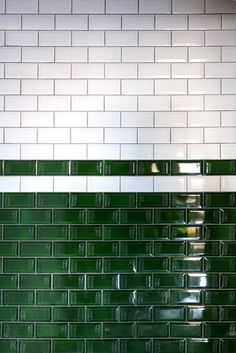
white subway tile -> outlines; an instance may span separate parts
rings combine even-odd
[[[5,36],[4,31],[0,31],[0,45],[4,45]]]
[[[20,92],[20,80],[8,79],[0,79],[0,93],[1,95],[14,94],[19,94]]]
[[[64,15],[56,15],[56,29],[59,30],[87,30],[88,28],[88,17],[85,15],[66,15],[62,14]]]
[[[204,44],[204,31],[173,31],[172,34],[172,45],[175,46],[203,46]]]
[[[3,110],[4,108],[4,97],[2,96],[0,96],[0,110]]]
[[[157,15],[156,18],[156,29],[159,30],[187,30],[187,16],[185,15]]]
[[[145,160],[146,159],[153,159],[153,145],[149,144],[129,144],[131,145],[126,144],[122,144],[121,147],[121,158],[122,160],[131,159]]]
[[[170,76],[170,64],[162,63],[152,63],[148,64],[144,63],[140,63],[138,67],[139,78],[169,78]]]
[[[106,13],[117,13],[130,14],[137,13],[138,11],[138,0],[118,0],[120,1],[114,0],[106,0]]]
[[[0,149],[0,157],[2,160],[19,159],[20,157],[20,145],[16,143],[12,144],[13,143],[9,144],[3,143],[5,144],[1,144]]]
[[[137,97],[135,96],[106,96],[105,99],[105,110],[108,111],[133,111],[137,110]]]
[[[19,63],[9,63],[5,64],[5,77],[8,78],[16,79],[17,78],[36,78],[37,76],[37,64]]]
[[[107,63],[109,64],[105,64],[105,77],[108,78],[137,78],[137,64],[129,63],[122,63],[116,64],[110,63],[112,64]]]
[[[220,128],[205,128],[205,143],[223,143],[223,144],[227,142],[228,143],[235,143],[236,141],[236,128],[232,127],[222,127]]]
[[[139,128],[138,131],[138,143],[170,143],[170,129],[168,128]]]
[[[200,14],[202,15],[190,15],[189,18],[189,29],[192,30],[207,30],[209,29],[214,30],[221,29],[221,16],[219,15],[206,15]]]
[[[122,176],[121,179],[121,192],[152,192],[153,190],[153,177],[151,176],[140,176],[136,177],[132,176]]]
[[[51,112],[22,112],[21,117],[21,123],[23,127],[52,127],[53,125],[53,113]]]
[[[5,11],[5,0],[0,0],[0,13],[4,13]]]
[[[5,131],[5,142],[8,143],[36,143],[37,141],[37,129],[33,128],[6,128]]]
[[[104,102],[103,96],[73,96],[72,99],[72,110],[81,111],[99,111],[103,110]]]
[[[70,97],[60,96],[39,96],[38,101],[38,107],[39,111],[66,111],[70,110]]]
[[[171,0],[139,0],[139,12],[142,13],[146,14],[150,13],[151,14],[156,13],[160,14],[171,13]]]
[[[236,110],[236,96],[234,95],[210,95],[205,97],[205,109],[208,110],[215,110],[213,111],[220,110]]]
[[[153,121],[153,113],[151,112],[123,112],[121,118],[121,126],[124,127],[152,127],[154,126]]]
[[[3,143],[3,133],[4,129],[2,128],[0,128],[0,143]]]
[[[234,176],[221,176],[221,191],[224,192],[229,192],[236,191],[236,177]]]
[[[172,110],[178,110],[176,111],[182,110],[186,111],[186,110],[190,111],[199,110],[203,110],[203,96],[193,96],[188,95],[184,96],[173,96],[172,99]]]
[[[65,94],[69,95],[74,94],[86,94],[87,90],[87,81],[85,80],[56,80],[55,83],[55,94],[60,94],[64,95]]]
[[[186,127],[187,125],[187,113],[185,112],[155,112],[155,126],[158,127]]]
[[[191,127],[201,127],[216,126],[220,126],[220,112],[189,112],[188,115],[188,126]]]
[[[105,143],[137,143],[137,129],[135,128],[105,128]]]
[[[108,47],[92,47],[94,48],[89,48],[89,61],[92,62],[120,62],[121,60],[121,48],[117,47],[112,47],[114,48]]]
[[[39,0],[39,12],[42,13],[50,13],[54,14],[61,13],[70,13],[71,11],[71,1],[65,0]]]
[[[204,76],[204,65],[200,63],[188,63],[186,64],[182,63],[178,63],[176,64],[172,64],[172,77],[175,78],[203,78]]]
[[[236,126],[236,112],[234,111],[226,111],[221,113],[221,122],[222,126]]]
[[[122,50],[122,61],[125,62],[154,62],[154,48],[150,47],[144,47],[146,48],[138,47],[124,47]]]
[[[11,95],[13,96],[6,96],[5,99],[5,108],[8,112],[8,110],[19,111],[23,111],[36,110],[37,108],[37,97],[33,96],[16,96]]]
[[[72,32],[72,45],[75,46],[104,46],[104,31],[76,31]]]
[[[21,16],[19,15],[0,15],[0,29],[5,30],[14,30],[21,29]]]
[[[236,29],[236,14],[223,14],[222,17],[222,29]]]
[[[71,67],[70,64],[54,63],[41,63],[43,64],[39,64],[39,78],[70,78]]]
[[[120,125],[120,113],[118,112],[89,112],[88,115],[88,127],[119,127]]]
[[[155,80],[155,94],[187,94],[187,80],[175,79],[158,79],[160,80]]]
[[[39,128],[38,131],[38,143],[69,143],[70,141],[70,129],[68,128]]]
[[[6,0],[6,13],[38,13],[38,0]]]
[[[104,13],[104,0],[72,0],[73,9],[73,13],[83,13],[87,14],[92,13]]]
[[[55,144],[54,147],[54,158],[58,160],[82,160],[86,159],[86,145],[84,144]]]
[[[72,128],[71,131],[71,139],[72,143],[103,143],[103,137],[104,133],[103,132],[103,128]]]
[[[1,61],[6,63],[7,62],[20,62],[21,60],[21,50],[20,48],[12,47],[0,47],[0,53]]]
[[[160,62],[187,62],[187,48],[185,47],[169,47],[165,48],[157,47],[159,48],[155,48],[155,61]]]
[[[232,12],[236,13],[236,4],[231,0],[223,0],[225,1],[219,0],[206,0],[206,12],[209,13],[234,13]]]
[[[54,28],[54,16],[52,15],[24,15],[23,13],[22,18],[22,29],[25,30],[53,30]]]
[[[21,159],[31,160],[44,159],[49,160],[53,159],[53,144],[22,144],[21,147]]]
[[[222,82],[222,93],[225,94],[236,94],[236,79],[223,79]]]
[[[1,176],[0,179],[0,192],[19,192],[20,190],[20,177],[12,176]]]
[[[34,177],[28,176],[22,176],[20,179],[20,188],[21,192],[52,192],[53,190],[53,177],[51,176],[32,176]]]
[[[90,79],[97,78],[103,78],[104,76],[104,64],[88,63],[83,63],[79,64],[72,64],[72,78],[92,78]]]
[[[87,125],[87,114],[84,112],[55,112],[55,127],[86,127]]]
[[[159,177],[154,177],[154,192],[185,192],[186,190],[186,177],[184,176],[157,176]]]
[[[189,47],[189,61],[192,62],[217,62],[221,61],[221,51],[220,47],[197,47],[199,48],[193,47]]]
[[[221,158],[224,159],[235,159],[236,157],[236,144],[224,143],[221,146]]]
[[[193,13],[204,13],[204,0],[173,0],[173,13],[175,14],[188,13],[186,14]]]
[[[90,15],[89,18],[89,29],[92,30],[121,30],[121,15],[109,15],[105,14],[107,15]]]
[[[0,127],[19,127],[20,125],[20,113],[16,112],[0,112]]]
[[[89,144],[88,147],[88,159],[120,159],[120,145],[118,144]]]
[[[223,46],[236,45],[236,31],[234,30],[226,30],[222,31],[218,30],[219,31],[206,31],[206,46],[212,46],[216,45]]]
[[[88,83],[88,94],[119,94],[120,92],[120,81],[118,80],[101,80],[97,79],[95,80],[89,80]]]
[[[132,94],[136,95],[141,94],[153,94],[154,92],[154,84],[153,80],[146,80],[138,79],[140,80],[135,80],[129,79],[131,80],[122,80],[122,94]]]
[[[35,31],[6,31],[6,45],[9,46],[37,46],[38,44],[38,39],[37,32]]]
[[[159,31],[140,31],[139,34],[139,45],[142,46],[170,46],[171,44],[171,32],[169,31],[161,31],[157,30]]]
[[[53,191],[56,192],[85,192],[87,183],[86,176],[55,176],[54,179],[54,186]]]
[[[154,28],[154,15],[123,15],[122,18],[122,29],[127,30],[153,30]]]
[[[83,47],[61,47],[55,49],[55,61],[58,62],[86,62],[87,60],[87,49]]]
[[[220,159],[220,144],[190,144],[188,145],[187,158],[190,159]]]
[[[188,88],[189,94],[220,94],[220,80],[218,79],[196,79],[192,80],[189,80],[188,83]]]
[[[114,177],[108,176],[110,177],[102,176],[104,177],[89,176],[91,177],[87,177],[87,181],[88,185],[87,190],[89,192],[116,192],[120,191],[120,178],[118,177]]]
[[[168,96],[160,96],[162,97],[156,96],[139,96],[138,99],[138,106],[139,110],[144,111],[166,111],[170,110],[170,97]]]
[[[106,41],[106,45],[109,46],[137,46],[138,42],[138,36],[137,31],[127,31],[121,30],[123,31],[106,31],[105,35]]]
[[[187,185],[188,183],[187,190],[189,192],[209,192],[220,191],[220,177],[218,176],[188,176],[187,179]]]
[[[70,46],[71,44],[71,32],[69,31],[39,31],[39,46]]]
[[[34,80],[30,79],[32,80],[22,80],[21,85],[22,94],[33,94],[37,95],[48,94],[53,94],[53,81],[51,80]]]
[[[189,144],[194,143],[203,143],[203,128],[172,128],[171,133],[171,143],[181,143],[181,144],[185,143]]]
[[[43,47],[23,47],[22,50],[22,61],[25,62],[50,62],[54,61],[54,50],[53,48]]]
[[[222,61],[229,62],[236,62],[236,47],[222,47]]]

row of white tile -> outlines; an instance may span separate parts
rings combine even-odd
[[[48,176],[39,176],[7,177],[0,177],[0,192],[154,192],[194,192],[227,191],[236,191],[236,176],[162,176],[156,177],[148,176],[128,177],[124,176],[120,177],[104,177],[66,176],[58,176],[54,177]]]

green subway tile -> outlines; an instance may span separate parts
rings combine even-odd
[[[117,340],[107,339],[105,340],[87,340],[87,344],[86,348],[88,353],[105,353],[103,352],[110,353],[117,353],[118,351],[118,342]]]
[[[66,338],[68,333],[67,332],[67,326],[66,324],[54,323],[38,323],[36,326],[36,337],[39,338]]]
[[[50,275],[42,275],[36,274],[38,275],[20,275],[20,288],[23,289],[49,289],[51,284],[51,280]]]
[[[59,257],[64,256],[68,257],[75,256],[84,256],[85,254],[85,243],[83,242],[57,242],[53,244],[53,252],[54,256]]]
[[[175,305],[178,304],[201,304],[202,299],[201,292],[200,290],[172,290],[170,296],[170,300],[171,304]]]
[[[8,340],[1,339],[0,342],[0,349],[1,353],[17,353],[17,341],[12,339],[6,339]]]
[[[70,239],[73,240],[101,240],[102,238],[102,226],[98,225],[94,226],[90,225],[85,225],[87,226],[80,225],[82,226],[71,226],[70,229]]]
[[[142,259],[138,259],[138,271],[141,272],[160,272],[167,271],[168,267],[168,259],[166,258],[140,258]]]
[[[62,226],[48,225],[50,226],[44,225],[41,225],[37,226],[37,239],[40,240],[68,240],[69,238],[69,227],[67,226]]]
[[[137,303],[140,305],[158,305],[167,304],[169,300],[169,294],[167,290],[144,290],[142,291],[137,291]]]
[[[146,208],[147,207],[168,207],[169,203],[168,198],[169,198],[167,193],[163,193],[159,194],[155,193],[139,193],[137,196],[137,206]]]
[[[36,165],[35,161],[31,161],[29,160],[25,161],[21,160],[22,161],[12,160],[7,160],[5,161],[4,162],[4,175],[35,175],[36,173]]]
[[[87,160],[85,161],[71,161],[71,175],[103,175],[103,171],[104,167],[103,165],[103,161],[97,161]]]
[[[125,321],[150,321],[152,317],[152,307],[147,306],[141,307],[142,306],[136,307],[129,307],[125,306],[127,307],[121,307],[120,312],[120,320]]]
[[[50,224],[52,221],[52,211],[50,210],[33,209],[29,210],[25,209],[20,211],[20,217],[21,223],[26,224]]]
[[[236,286],[236,274],[223,274],[221,280],[222,284],[222,288],[235,288]]]
[[[130,275],[129,275],[124,274],[120,275],[120,288],[123,289],[131,289],[135,288],[140,289],[147,289],[152,287],[152,280],[151,275],[144,275],[140,274]]]
[[[119,287],[119,281],[116,275],[106,275],[102,274],[100,275],[89,275],[85,276],[88,278],[86,280],[88,289],[118,289]]]
[[[133,290],[129,291],[125,290],[107,291],[105,289],[103,296],[103,303],[106,305],[130,305],[135,303],[135,291]]]
[[[234,207],[236,204],[235,193],[227,193],[219,192],[217,193],[205,193],[204,197],[204,201],[205,207]]]
[[[219,286],[219,275],[217,274],[207,274],[203,273],[201,274],[187,274],[187,286],[190,288],[218,288]]]
[[[137,241],[135,242],[122,242],[121,247],[121,255],[124,256],[152,256],[154,255],[153,251],[153,247],[152,242],[141,241]]]
[[[53,278],[53,288],[56,289],[83,289],[84,287],[84,276],[82,275],[54,275]]]
[[[41,340],[35,339],[37,340],[20,340],[20,352],[27,353],[50,353],[50,341],[48,340]]]
[[[136,237],[136,227],[135,225],[129,226],[117,225],[119,226],[104,226],[104,239],[107,240],[134,240]]]
[[[77,272],[82,273],[101,272],[102,266],[102,259],[91,259],[85,258],[83,259],[72,259],[71,262],[71,271],[72,273]]]
[[[189,353],[200,353],[198,352],[205,353],[218,353],[219,351],[219,344],[218,340],[211,340],[204,338],[202,339],[189,339],[188,342],[188,349]],[[224,352],[230,353],[229,351],[225,350],[221,352],[223,353]]]
[[[4,272],[9,273],[30,273],[34,272],[35,268],[35,260],[33,259],[28,259],[14,258],[10,259],[6,258],[3,260],[3,264]]]
[[[119,210],[115,209],[111,209],[107,210],[89,210],[87,211],[88,219],[88,223],[91,224],[115,224],[119,223]]]
[[[37,206],[42,208],[47,207],[45,208],[53,207],[58,208],[69,207],[69,194],[67,193],[38,193],[37,198]]]
[[[235,353],[236,345],[236,341],[235,339],[231,339],[227,340],[223,339],[225,340],[221,340],[222,351],[220,352],[225,353],[223,352],[231,353]]]
[[[236,209],[223,209],[222,214],[222,223],[236,223]]]
[[[122,209],[121,212],[121,222],[124,224],[128,224],[132,223],[136,224],[145,223],[143,224],[152,223],[153,221],[153,213],[151,209],[143,210],[138,210],[140,209],[134,210],[128,210]]]
[[[185,308],[183,307],[169,306],[166,306],[162,307],[155,307],[154,312],[154,320],[157,321],[184,321],[185,319]]]
[[[222,304],[222,303],[226,305],[235,304],[235,291],[231,290],[209,290],[205,292],[205,304],[208,305],[218,305]]]
[[[4,207],[7,208],[15,208],[20,207],[29,208],[33,208],[35,205],[35,194],[31,193],[5,193],[4,196]]]
[[[18,280],[17,275],[8,275],[0,274],[0,289],[15,289],[17,288]]]
[[[53,273],[68,272],[69,264],[69,259],[64,258],[62,259],[54,259],[56,258],[50,259],[47,258],[37,259],[37,272],[42,273]]]
[[[227,256],[235,256],[236,254],[236,241],[232,242],[234,241],[230,241],[228,242],[224,242],[222,245],[222,255]]]
[[[216,257],[214,258],[208,258],[206,261],[206,271],[213,272],[230,272],[235,271],[235,258],[222,258]]]
[[[202,337],[202,328],[200,323],[172,323],[170,326],[170,333],[172,337],[183,337],[198,338]]]
[[[171,267],[172,271],[177,272],[202,272],[203,268],[203,262],[201,258],[196,258],[186,257],[184,258],[172,258],[171,265]]]
[[[76,322],[80,321],[84,322],[85,320],[85,308],[81,307],[70,307],[64,306],[66,307],[54,307],[53,310],[53,321],[58,322],[62,321],[67,322]]]
[[[213,306],[206,306],[190,307],[190,305],[187,309],[187,320],[190,321],[218,321],[219,319],[219,315],[218,308]]]
[[[171,226],[171,235],[173,239],[178,240],[200,240],[202,237],[202,228],[198,226]]]
[[[209,226],[205,227],[205,236],[207,240],[234,240],[235,238],[235,226],[231,225],[216,225],[214,226]]]
[[[71,207],[78,208],[82,207],[82,208],[86,207],[90,208],[91,207],[102,207],[103,201],[103,194],[101,193],[89,193],[85,192],[87,193],[72,193],[70,196],[70,203]]]
[[[40,160],[39,162],[38,160],[38,166],[37,171],[38,175],[69,175],[69,162],[67,161],[57,161],[53,160],[47,161]]]
[[[137,337],[145,337],[149,338],[154,337],[152,338],[161,337],[167,337],[168,335],[168,327],[166,324],[152,323],[137,323]]]
[[[2,327],[3,331],[3,337],[6,338],[33,338],[34,331],[34,327],[33,324],[27,323],[11,323],[7,324],[7,323],[2,325],[4,326]]]
[[[53,340],[52,345],[52,352],[55,353],[68,353],[66,352],[75,353],[84,353],[84,341],[82,340],[65,340],[59,339],[61,340]],[[40,353],[42,353],[41,351]]]
[[[19,217],[19,212],[18,210],[4,209],[5,210],[0,210],[0,223],[3,224],[13,224],[18,223]]]
[[[151,353],[152,351],[152,341],[147,339],[132,339],[124,339],[120,340],[121,349],[121,353],[128,353],[132,352],[141,353]]]
[[[176,223],[181,224],[185,223],[185,211],[183,210],[173,210],[175,209],[167,210],[158,209],[156,210],[155,211],[155,223],[171,223],[169,224]]]
[[[211,209],[212,210],[207,209],[205,210],[188,210],[188,216],[187,214],[188,222],[189,223],[194,224],[213,223],[219,223],[219,210],[215,210]]]
[[[18,245],[16,242],[1,242],[0,251],[0,256],[13,256],[17,255]]]
[[[151,226],[138,226],[137,231],[137,233],[138,239],[145,240],[159,240],[168,239],[169,237],[169,228],[168,226],[164,226],[155,225]]]
[[[224,321],[236,321],[236,308],[231,306],[224,306],[226,307],[221,307],[221,320]]]
[[[234,325],[233,327],[231,323],[207,323],[205,327],[205,337],[211,338],[212,337],[218,338],[221,337],[227,337],[232,338],[232,332],[234,332]]]
[[[88,322],[92,322],[95,321],[99,322],[104,321],[104,322],[109,321],[117,321],[119,317],[119,313],[118,308],[114,307],[87,307],[87,312],[86,317]]]
[[[3,206],[4,194],[0,193],[0,208],[4,207]],[[6,207],[5,204],[4,206]],[[0,175],[1,175],[1,174],[0,173]]]
[[[124,175],[136,175],[136,162],[134,161],[117,161],[113,160],[111,161],[105,161],[104,164],[104,175],[119,175],[117,176]]]
[[[114,208],[118,207],[133,208],[136,206],[136,194],[134,193],[105,193],[104,196],[104,204],[106,208]]]
[[[16,291],[4,291],[3,296],[3,301],[4,305],[33,305],[34,303],[34,292],[32,291],[18,291],[14,290]]]
[[[182,274],[171,274],[167,273],[169,274],[158,274],[154,275],[154,286],[157,288],[161,287],[174,288],[179,288],[184,287],[185,282],[184,279],[184,275]]]
[[[27,257],[31,256],[40,257],[44,256],[44,257],[53,255],[52,254],[52,249],[51,243],[47,242],[21,242],[20,247],[20,256]]]
[[[184,256],[185,254],[185,243],[183,242],[156,242],[155,245],[155,256],[165,256],[169,255],[180,256]]]
[[[95,242],[91,242],[87,243],[87,256],[118,256],[119,254],[119,243],[117,242],[101,242],[103,243]]]
[[[174,207],[183,207],[181,208],[192,207],[196,208],[198,207],[202,207],[202,205],[201,194],[189,194],[181,193],[177,193],[175,194],[171,194],[171,206]]]
[[[155,340],[154,343],[154,351],[160,353],[184,353],[185,351],[185,340],[166,339],[161,339],[163,340]],[[189,353],[191,353],[190,351]]]
[[[189,242],[187,245],[187,255],[190,256],[204,256],[202,255],[209,256],[215,256],[219,255],[219,243],[217,242]]]
[[[66,291],[55,291],[50,290],[46,291],[38,291],[36,301],[37,301],[37,305],[66,305],[68,302],[68,292]]]
[[[89,323],[84,323],[82,324],[70,324],[69,332],[70,338],[101,338],[101,333],[102,329],[101,324],[95,323],[97,324]]]
[[[167,161],[155,161],[149,160],[151,161],[138,161],[138,175],[154,175],[152,176],[161,175],[168,175],[169,173],[169,162]]]
[[[0,308],[0,315],[1,321],[12,321],[16,322],[17,320],[17,307],[9,307],[5,306],[1,307]]]
[[[83,210],[62,209],[57,209],[59,210],[54,209],[53,215],[54,223],[59,224],[78,224],[85,223],[85,211]]]
[[[132,323],[104,323],[103,326],[103,334],[104,338],[119,338],[134,337],[135,335],[135,325]]]
[[[236,170],[236,166],[235,161],[227,160],[208,160],[204,162],[204,173],[207,175],[230,175],[235,174]]]
[[[45,307],[39,306],[41,307],[20,307],[19,318],[20,316],[20,321],[50,321],[51,317],[51,310],[49,307]]]
[[[73,305],[97,305],[101,304],[101,292],[99,291],[83,291],[79,290],[81,291],[71,291],[70,294],[70,304]]]
[[[202,163],[199,161],[172,161],[171,164],[171,174],[174,175],[198,175],[202,174]]]

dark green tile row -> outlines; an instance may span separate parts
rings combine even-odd
[[[70,161],[66,160],[62,161],[42,160],[37,161],[33,160],[4,160],[0,162],[0,173],[3,175],[89,175],[154,175],[232,175],[236,174],[236,160],[197,160],[193,161],[179,160],[175,161],[165,160],[144,160],[139,161],[127,160],[120,161],[112,160],[90,160]]]

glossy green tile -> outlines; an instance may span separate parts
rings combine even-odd
[[[60,339],[58,340],[53,340],[52,345],[52,352],[55,353],[68,353],[66,352],[75,353],[84,353],[84,346],[85,344],[83,340],[75,340],[69,339],[71,340],[66,339],[64,340]]]
[[[69,238],[69,227],[65,225],[66,226],[54,225],[38,225],[37,228],[37,239],[40,240],[68,240]]]
[[[149,338],[154,337],[152,338],[161,337],[167,337],[168,335],[168,326],[165,324],[159,323],[137,323],[137,337],[145,337]]]
[[[104,175],[119,175],[117,176],[124,175],[136,175],[136,162],[134,161],[121,161],[113,160],[111,161],[105,161],[104,164]]]
[[[184,242],[168,242],[162,241],[164,242],[156,242],[155,245],[155,256],[165,256],[169,255],[180,256],[184,256],[186,251],[185,252],[185,247],[186,247]]]
[[[102,226],[100,225],[92,226],[94,225],[90,225],[82,226],[84,225],[80,225],[76,226],[70,226],[70,239],[73,240],[85,240],[83,241],[90,240],[101,240],[102,238]]]
[[[236,170],[236,166],[235,161],[227,160],[208,160],[204,162],[204,173],[207,175],[230,175],[235,174]]]
[[[219,319],[219,315],[218,308],[213,306],[203,306],[193,307],[189,306],[187,309],[187,320],[190,321],[218,321]]]
[[[135,298],[136,292],[133,290],[125,290],[107,291],[105,290],[103,294],[103,301],[104,305],[130,305],[135,303]]]
[[[171,290],[170,297],[170,303],[174,305],[179,304],[201,304],[202,299],[202,295],[200,290]]]
[[[126,226],[122,225],[118,225],[116,226],[104,226],[103,230],[104,234],[104,240],[134,240],[136,237],[136,226],[134,225]]]
[[[102,243],[98,242],[88,242],[87,245],[87,256],[118,256],[119,254],[119,243],[117,242],[105,242],[103,241]]]
[[[86,316],[87,321],[90,322],[96,321],[99,322],[113,321],[117,321],[119,317],[119,311],[117,307],[87,307]]]
[[[102,329],[101,324],[96,323],[85,323],[81,324],[70,324],[69,331],[69,336],[72,338],[101,338],[101,333]]]
[[[87,258],[83,259],[71,259],[71,271],[72,273],[77,272],[82,273],[101,272],[102,266],[102,259],[90,259]]]
[[[68,275],[54,275],[53,278],[53,288],[56,289],[83,289],[84,287],[84,275],[72,275],[66,274]]]
[[[102,207],[103,201],[103,194],[101,193],[89,193],[85,192],[83,193],[71,193],[70,196],[70,205],[72,208],[89,207],[87,208],[94,207]]]
[[[20,352],[29,353],[42,353],[42,352],[46,353],[50,353],[50,341],[48,340],[36,340],[38,339],[32,340],[20,340],[19,345]]]
[[[105,353],[103,352],[110,353],[117,353],[118,351],[118,344],[119,346],[118,340],[107,339],[105,340],[87,340],[86,351],[89,353]]]
[[[134,210],[128,210],[122,209],[121,212],[121,223],[124,224],[138,224],[142,223],[145,224],[152,223],[153,221],[153,213],[151,209],[143,210],[138,210],[140,209]]]
[[[117,276],[115,275],[100,274],[98,275],[87,275],[86,278],[86,285],[88,289],[118,289],[119,287],[119,280]]]
[[[236,286],[236,274],[223,274],[221,279],[222,287],[223,288],[235,288]]]
[[[170,171],[169,168],[169,162],[167,161],[155,161],[152,160],[148,161],[138,161],[138,175],[154,175],[152,176],[161,175],[168,175]]]
[[[141,208],[142,207],[146,208],[147,207],[168,207],[169,203],[169,197],[168,193],[144,193],[141,193],[137,194],[137,206]]]
[[[35,205],[35,194],[29,193],[5,193],[4,196],[4,207],[7,208],[19,208],[23,207],[28,208],[33,208]]]
[[[129,275],[124,274],[120,275],[120,288],[123,289],[131,289],[135,288],[140,289],[147,289],[152,287],[152,280],[151,275],[144,275],[140,274],[130,275]]]
[[[34,259],[30,259],[12,258],[5,258],[3,261],[3,268],[5,273],[29,273],[34,272],[35,268],[35,261]]]
[[[18,210],[4,209],[5,210],[0,210],[0,223],[3,224],[13,224],[18,223],[19,219],[19,212]]]
[[[162,339],[160,340],[154,340],[154,351],[160,353],[184,353],[185,351],[185,342],[184,340],[166,339]]]
[[[185,210],[177,210],[172,209],[168,210],[157,209],[156,211],[155,209],[155,223],[164,223],[171,224],[173,223],[184,224],[186,220]]]
[[[49,160],[51,161],[43,160],[45,161],[42,160],[38,161],[38,166],[37,171],[38,175],[69,175],[69,161],[55,160]]]
[[[2,325],[3,338],[33,338],[34,332],[34,328],[33,324],[27,323],[7,323]]]
[[[223,290],[225,291],[219,290],[207,290],[205,293],[205,304],[208,305],[219,305],[223,303],[223,304],[228,305],[236,303],[235,302],[235,291],[231,290]]]
[[[169,227],[167,226],[153,225],[149,225],[151,226],[138,226],[137,229],[137,235],[138,239],[145,240],[161,240],[168,239],[169,237]]]
[[[229,193],[219,192],[217,193],[205,193],[204,196],[204,203],[205,207],[232,207],[236,205],[235,193]]]
[[[107,208],[113,208],[120,207],[131,208],[136,206],[136,194],[134,193],[105,193],[104,196],[104,206]]]
[[[132,323],[104,323],[103,326],[103,334],[104,338],[119,338],[134,337],[135,335],[135,325]]]
[[[166,287],[169,288],[179,288],[184,287],[185,283],[184,275],[182,274],[173,274],[169,273],[167,274],[158,274],[154,275],[154,286],[157,288],[161,287],[162,288]]]
[[[235,258],[224,258],[216,257],[214,258],[208,258],[206,261],[206,271],[213,272],[230,272],[235,271]]]
[[[169,294],[168,290],[138,290],[137,293],[137,304],[144,305],[158,305],[167,304],[169,301]]]
[[[46,291],[39,291],[38,290],[36,299],[37,305],[66,305],[68,302],[68,292],[66,291],[55,291],[47,290],[49,291],[44,290]]]
[[[140,340],[134,339],[121,339],[120,341],[121,353],[128,353],[132,352],[141,353],[151,353],[152,351],[152,341],[149,339],[138,339]]]
[[[97,161],[87,160],[85,161],[71,161],[71,175],[87,175],[85,176],[94,175],[103,175],[104,169],[104,165],[103,161]]]
[[[166,258],[140,258],[142,259],[138,259],[138,271],[141,272],[164,272],[168,270],[168,259]]]
[[[52,192],[54,193],[38,193],[37,198],[37,206],[42,208],[46,207],[47,208],[51,207],[56,208],[69,207],[69,194],[67,193],[56,193]]]
[[[121,247],[121,255],[124,256],[152,256],[154,255],[154,251],[152,242],[140,241],[133,242],[129,241],[131,242],[122,242]]]
[[[234,327],[229,323],[209,323],[205,325],[205,331],[204,335],[209,338],[213,337],[217,338],[218,337],[232,337],[232,333],[234,329]]]
[[[235,353],[236,345],[236,340],[234,339],[230,339],[228,340],[224,339],[220,341],[222,342],[221,345],[222,349],[221,353],[227,352],[228,353]]]
[[[0,308],[0,315],[2,323],[4,321],[17,321],[18,314],[17,313],[17,307],[11,307],[3,306],[1,307]]]
[[[69,259],[65,258],[61,259],[57,259],[53,258],[52,259],[44,258],[39,258],[37,261],[37,272],[42,273],[53,273],[68,272],[69,264]]]
[[[18,284],[18,279],[17,275],[10,275],[0,274],[0,289],[16,289]]]
[[[39,323],[37,324],[36,325],[36,337],[39,338],[66,338],[68,334],[67,329],[67,324],[53,323]]]
[[[115,224],[119,223],[119,210],[115,209],[104,210],[100,209],[102,210],[88,210],[87,212],[87,216],[88,224]]]
[[[219,275],[217,274],[208,274],[202,273],[200,274],[187,274],[187,286],[190,288],[218,288],[219,286]]]
[[[51,317],[51,310],[49,307],[45,307],[39,306],[41,307],[20,307],[19,316],[21,321],[50,321]]]
[[[200,323],[171,323],[170,326],[170,333],[172,337],[191,337],[189,338],[199,337],[199,339],[202,335],[202,328]]]
[[[70,307],[67,306],[63,307],[54,307],[53,310],[53,321],[58,322],[76,322],[80,321],[84,322],[85,320],[85,308],[81,307]]]
[[[202,228],[199,226],[185,226],[179,225],[181,226],[171,226],[171,237],[176,240],[200,240],[202,237]]]
[[[183,258],[172,258],[171,265],[171,270],[175,272],[202,272],[203,270],[203,262],[202,258],[195,258],[189,257],[185,257]]]
[[[188,223],[193,224],[213,223],[219,223],[219,214],[220,216],[219,210],[215,209],[216,210],[210,209],[206,209],[204,210],[188,210],[187,215]]]
[[[123,258],[108,259],[104,259],[104,272],[119,273],[136,273],[137,269],[136,262],[136,260],[131,258],[125,258],[121,257]]]
[[[13,339],[5,339],[7,340],[1,339],[0,344],[1,353],[17,353],[17,341]]]
[[[202,174],[202,163],[199,161],[171,161],[171,175],[198,175]]]
[[[53,244],[53,253],[55,257],[67,257],[76,256],[81,257],[85,256],[85,243],[83,242],[57,242]]]
[[[201,338],[203,339],[189,339],[187,344],[188,350],[191,353],[200,353],[198,352],[205,353],[218,353],[219,351],[219,344],[218,340],[210,340],[206,338]]]
[[[13,256],[17,255],[18,248],[18,244],[15,242],[5,242],[1,241],[0,252],[0,256]]]
[[[137,306],[139,307],[129,306],[131,307],[125,306],[127,307],[121,307],[120,310],[120,320],[123,321],[150,321],[152,317],[152,307],[150,306]]]
[[[35,175],[36,173],[36,165],[35,161],[25,160],[5,160],[4,163],[4,175]]]
[[[220,251],[218,242],[189,242],[187,245],[187,256],[215,256],[219,255],[219,251]]]
[[[52,211],[48,209],[43,210],[39,209],[32,209],[28,210],[26,209],[22,209],[20,212],[20,220],[22,224],[48,224],[52,223]]]
[[[201,194],[193,194],[187,193],[189,194],[183,193],[177,193],[175,194],[171,194],[171,206],[174,207],[180,207],[184,208],[189,207],[193,207],[195,208],[204,206],[202,204]]]
[[[212,226],[208,225],[204,230],[206,239],[209,240],[234,240],[235,238],[235,226],[231,225],[218,225]]]
[[[236,209],[223,209],[222,212],[222,223],[235,223],[236,221]]]
[[[70,294],[69,304],[72,305],[97,305],[101,304],[101,292],[99,291],[84,291],[78,290],[80,291],[71,291]]]
[[[227,241],[229,242],[224,242],[222,245],[222,255],[227,256],[236,256],[236,241]]]
[[[38,275],[33,274],[31,275],[27,275],[22,274],[20,277],[19,281],[20,283],[20,289],[50,289],[51,283],[51,279],[50,275],[42,275],[36,274]]]
[[[185,309],[184,307],[168,306],[160,307],[162,306],[158,307],[155,307],[154,312],[154,320],[157,321],[168,321],[166,322],[173,321],[184,321],[185,319]]]
[[[51,256],[52,254],[52,244],[49,242],[21,242],[20,247],[20,256],[25,257],[35,256],[36,257],[44,257]]]
[[[234,307],[230,306],[224,306],[226,307],[221,307],[221,320],[224,321],[228,321],[233,322],[231,321],[236,321],[236,309],[234,305]]]
[[[85,223],[85,219],[86,215],[85,210],[81,210],[65,209],[54,209],[53,212],[53,222],[56,224],[81,224]]]

